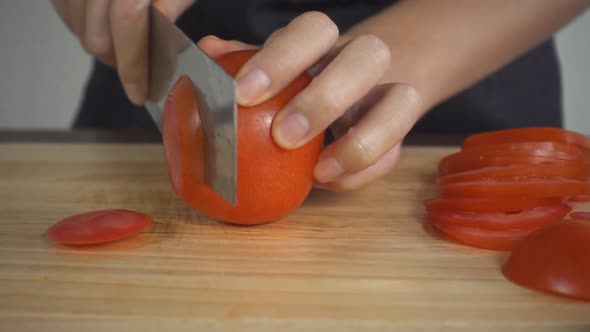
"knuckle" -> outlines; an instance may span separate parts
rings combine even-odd
[[[357,42],[360,47],[369,55],[373,58],[376,63],[383,65],[388,66],[391,60],[391,52],[388,45],[380,38],[372,34],[368,34],[357,37]]]
[[[111,14],[113,19],[123,21],[133,21],[140,17],[143,11],[148,9],[146,1],[138,0],[132,1],[128,0],[126,1],[114,1],[111,10]],[[143,3],[146,3],[144,7]]]
[[[86,39],[85,46],[86,51],[96,56],[100,57],[104,57],[110,55],[113,49],[111,43],[110,38],[103,36],[90,36]]]
[[[284,28],[280,28],[272,33],[267,39],[264,44],[265,47],[269,44],[271,43],[277,38],[284,32]]]
[[[367,141],[361,137],[351,128],[348,133],[349,144],[355,157],[355,163],[353,171],[367,168],[371,166],[376,164],[380,158],[380,154],[377,148]]]
[[[302,14],[299,18],[299,23],[305,26],[309,26],[313,27],[313,30],[321,33],[332,38],[337,38],[339,34],[338,26],[334,23],[330,17],[324,13],[317,11],[312,11]]]
[[[322,111],[321,113],[330,118],[335,120],[335,118],[340,116],[344,111],[344,106],[342,100],[339,96],[335,89],[331,89],[328,87],[322,87],[319,91],[312,95],[310,99],[316,102],[310,105],[318,105]]]
[[[406,105],[409,109],[414,109],[420,106],[422,102],[420,93],[417,89],[412,86],[408,84],[399,84],[395,86],[396,94],[401,95],[401,98],[404,98]]]

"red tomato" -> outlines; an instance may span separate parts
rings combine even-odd
[[[570,214],[570,217],[574,219],[581,220],[590,221],[590,212],[574,212]]]
[[[217,220],[239,224],[259,224],[274,221],[286,215],[299,206],[307,196],[311,189],[313,180],[313,169],[323,145],[323,132],[302,147],[292,150],[283,149],[276,144],[271,135],[271,128],[274,117],[291,99],[308,85],[311,79],[308,75],[301,75],[276,96],[265,102],[253,107],[238,107],[238,164],[237,205],[233,206],[214,193],[203,181],[203,134],[198,116],[198,101],[194,94],[191,83],[186,79],[179,81],[168,98],[165,109],[162,129],[170,179],[175,193],[188,205],[201,213]],[[250,50],[227,53],[216,60],[228,73],[235,75],[244,63],[257,52]]]
[[[524,287],[584,300],[590,300],[590,223],[586,221],[567,220],[562,222],[547,226],[533,233],[516,246],[509,258],[504,265],[502,270],[506,278]]]
[[[462,197],[449,197],[445,198],[438,198],[425,201],[426,210],[449,210],[457,212],[516,212],[537,207],[562,205],[563,198],[531,198],[519,197],[513,198],[491,197],[470,198]]]
[[[535,229],[519,230],[488,230],[480,228],[467,227],[455,225],[435,219],[431,219],[431,222],[440,230],[452,238],[466,245],[477,248],[500,251],[509,251],[513,249],[516,244],[530,234]]]
[[[590,194],[590,183],[582,181],[562,179],[545,179],[541,180],[515,181],[503,181],[487,180],[467,182],[451,183],[440,186],[440,191],[443,196],[458,197],[526,197],[530,198],[553,197],[566,197]]]
[[[486,167],[497,166],[508,166],[538,164],[546,164],[562,166],[573,166],[584,167],[588,173],[589,166],[586,157],[582,154],[572,154],[564,152],[559,152],[551,150],[541,150],[521,151],[485,150],[473,149],[458,152],[450,155],[442,159],[439,163],[439,170],[443,175],[472,170]]]
[[[477,152],[482,153],[524,153],[537,155],[541,156],[545,155],[549,156],[558,155],[568,158],[571,156],[581,156],[585,150],[575,145],[551,141],[539,141],[537,142],[512,142],[492,144],[478,145],[464,146],[462,150],[463,151],[475,153]]]
[[[571,211],[570,207],[564,204],[550,206],[538,207],[521,211],[516,213],[496,212],[465,212],[433,209],[428,211],[429,217],[436,223],[443,223],[449,225],[474,228],[478,228],[490,230],[531,230],[552,223],[560,221]]]
[[[102,210],[79,214],[74,215],[61,220],[55,224],[49,229],[48,234],[49,238],[54,241],[65,244],[93,244],[114,241],[130,237],[142,231],[152,223],[152,218],[148,215],[139,212],[127,210],[115,210]]]
[[[437,184],[444,184],[469,181],[482,180],[493,180],[506,179],[519,180],[527,178],[563,178],[577,180],[587,180],[590,174],[587,168],[581,165],[560,166],[540,164],[541,165],[520,165],[492,167],[487,167],[446,175],[442,176],[437,179]]]
[[[572,131],[565,130],[560,128],[544,127],[533,127],[531,128],[520,128],[494,131],[481,133],[467,137],[464,141],[463,148],[467,149],[475,146],[495,144],[525,142],[531,142],[548,141],[559,142],[574,145],[586,150],[590,149],[590,139],[583,135]]]

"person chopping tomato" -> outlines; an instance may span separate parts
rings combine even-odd
[[[323,0],[161,0],[154,3],[204,50],[212,56],[243,49],[260,49],[258,53],[243,66],[237,75],[237,94],[240,105],[253,106],[273,97],[304,71],[309,71],[314,77],[313,81],[279,112],[274,121],[272,134],[276,143],[287,150],[299,147],[327,128],[335,138],[322,152],[314,170],[314,177],[318,187],[337,191],[357,189],[388,173],[397,164],[403,139],[410,131],[434,133],[468,133],[524,126],[562,126],[560,72],[552,35],[590,7],[589,0],[524,0],[520,1],[416,0],[393,1],[389,0],[345,1]],[[74,127],[81,128],[156,128],[146,111],[140,111],[147,95],[147,36],[149,0],[52,0],[56,11],[79,40],[83,48],[96,59]]]

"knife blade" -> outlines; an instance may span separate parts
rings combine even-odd
[[[225,200],[235,205],[237,201],[237,123],[236,84],[234,78],[230,75],[193,42],[171,21],[153,5],[150,6],[148,50],[149,54],[149,93],[145,106],[161,132],[164,107],[168,94],[178,80],[185,75],[191,80],[199,103],[198,113],[204,130],[205,144],[205,168],[205,181],[210,188]]]

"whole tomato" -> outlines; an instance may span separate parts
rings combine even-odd
[[[293,150],[286,150],[276,144],[271,135],[272,122],[275,116],[290,100],[310,83],[311,79],[308,74],[302,74],[280,93],[269,100],[253,107],[238,107],[238,136],[237,205],[233,206],[218,196],[204,183],[203,154],[204,143],[201,122],[198,116],[198,102],[189,79],[185,77],[180,79],[168,97],[163,118],[162,130],[170,180],[177,196],[192,208],[216,220],[238,224],[260,224],[275,221],[288,214],[303,202],[311,190],[313,181],[313,169],[323,144],[324,132],[317,136],[305,145]],[[229,73],[235,76],[243,64],[257,52],[252,50],[226,53],[215,60]]]

